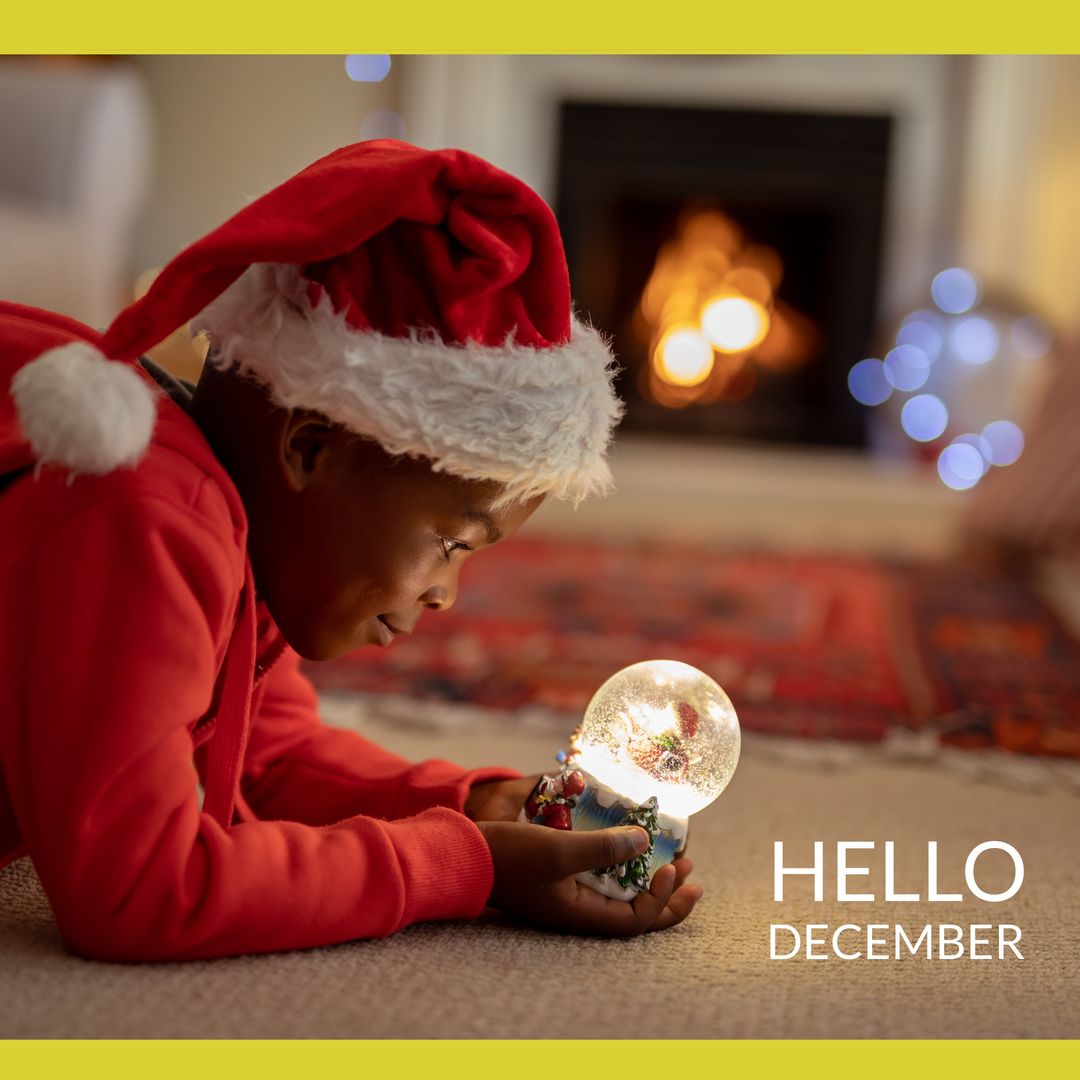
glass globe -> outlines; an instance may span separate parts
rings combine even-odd
[[[738,763],[741,739],[737,715],[727,695],[713,679],[694,667],[678,661],[656,660],[634,664],[616,673],[600,687],[587,707],[576,746],[575,764],[626,799],[639,804],[656,795],[662,813],[684,819],[710,804],[726,788]]]

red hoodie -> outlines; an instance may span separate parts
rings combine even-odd
[[[245,513],[235,488],[191,417],[162,393],[152,445],[137,468],[69,479],[65,470],[48,466],[35,475],[35,461],[18,428],[8,384],[16,371],[46,348],[99,335],[70,319],[0,302],[0,654],[6,659],[0,689],[0,864],[30,854],[67,943],[85,956],[118,960],[182,959],[317,946],[355,938],[384,936],[417,921],[476,916],[493,884],[490,855],[479,829],[460,812],[472,782],[519,775],[503,768],[468,771],[438,759],[413,765],[356,735],[320,724],[314,691],[263,605],[253,602]],[[197,781],[201,776],[207,793],[201,808]]]

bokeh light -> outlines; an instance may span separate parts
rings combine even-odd
[[[935,461],[940,478],[948,487],[961,491],[972,488],[995,467],[1013,465],[1025,451],[1025,419],[1033,415],[1039,394],[1044,394],[1051,363],[1058,344],[1053,328],[1044,319],[1007,296],[984,298],[982,285],[969,270],[954,266],[936,275],[930,289],[936,306],[910,310],[891,326],[893,344],[878,371],[874,362],[862,361],[849,371],[848,384],[852,395],[862,403],[887,404],[867,419],[871,445],[877,453],[915,461]],[[894,391],[887,394],[879,384],[883,377]]]
[[[916,441],[928,442],[938,438],[943,434],[948,424],[948,409],[940,398],[930,394],[920,394],[905,402],[901,412],[901,425],[908,436]]]
[[[987,466],[982,454],[973,446],[965,442],[955,441],[944,448],[938,458],[938,470],[941,480],[953,490],[966,490],[975,486],[983,476]]]
[[[932,363],[939,358],[944,344],[944,338],[940,329],[929,322],[918,319],[913,319],[904,323],[896,334],[895,342],[899,345],[911,345],[921,349]]]
[[[856,363],[851,369],[848,376],[848,386],[853,397],[863,405],[876,406],[887,400],[891,394],[893,387],[885,376],[883,361],[875,358],[867,358]]]
[[[912,322],[924,322],[940,330],[944,324],[945,320],[939,311],[927,308],[917,309],[905,315],[901,322],[902,326]]]
[[[350,79],[357,82],[381,82],[388,75],[391,68],[391,59],[389,55],[383,54],[358,54],[347,56],[345,62],[346,71]]]
[[[764,276],[772,292],[778,289],[783,278],[783,264],[779,253],[774,249],[765,245],[755,244],[750,244],[739,253],[739,262],[741,266],[753,267]]]
[[[723,285],[725,292],[729,295],[745,297],[756,302],[764,308],[773,302],[773,288],[767,275],[761,270],[749,265],[737,265],[723,276]]]
[[[370,111],[363,119],[360,126],[360,135],[363,140],[390,138],[404,140],[406,135],[406,126],[403,117],[392,109],[381,108]]]
[[[1013,346],[1020,355],[1027,359],[1034,360],[1041,359],[1049,352],[1053,342],[1053,335],[1044,321],[1032,314],[1015,319],[1010,329],[1010,339]]]
[[[984,364],[996,355],[999,345],[999,333],[990,320],[982,316],[975,315],[959,321],[952,329],[949,335],[950,347],[957,357],[971,364]]]
[[[768,315],[759,303],[745,296],[727,296],[709,302],[702,311],[701,320],[702,330],[707,340],[720,351],[732,353],[744,351],[758,345],[767,334],[769,325]]]
[[[985,463],[984,468],[992,464],[993,454],[992,444],[981,434],[968,432],[957,436],[952,441],[957,444],[966,444],[972,446],[980,455]]]
[[[657,375],[676,386],[695,386],[705,381],[713,369],[714,361],[712,346],[696,328],[682,327],[671,330],[661,340],[655,352],[655,364]]]
[[[979,296],[979,286],[973,275],[963,268],[954,267],[942,271],[935,276],[931,285],[931,295],[939,308],[949,314],[960,314],[969,310],[976,304]]]
[[[898,345],[887,354],[884,360],[884,375],[892,386],[899,390],[907,392],[919,389],[925,384],[929,376],[930,360],[922,350],[913,345]]]
[[[991,447],[991,461],[993,465],[1001,467],[1013,464],[1022,454],[1024,447],[1024,435],[1019,426],[1009,420],[998,420],[987,424],[982,431],[982,437]]]

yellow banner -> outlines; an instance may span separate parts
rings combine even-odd
[[[982,1080],[1029,1075],[1074,1076],[1080,1063],[1077,1042],[1051,1041],[757,1041],[558,1041],[346,1041],[300,1040],[287,1042],[212,1040],[165,1041],[15,1042],[4,1045],[5,1072],[9,1076],[76,1075],[82,1080],[153,1076],[155,1080],[255,1076],[262,1080],[292,1080],[304,1076],[367,1077],[378,1076],[391,1080],[417,1075],[449,1080],[474,1080],[486,1074],[505,1080],[555,1069],[572,1075],[589,1066],[618,1075],[632,1062],[635,1075],[703,1076],[783,1076],[809,1080],[859,1075],[885,1078],[914,1076],[978,1076]]]
[[[211,0],[186,0],[181,6],[133,0],[58,0],[46,5],[8,3],[3,16],[0,51],[11,53],[233,53],[237,52],[420,53],[623,53],[854,52],[889,53],[1068,52],[1080,49],[1079,7],[1054,0],[1030,0],[1026,4],[928,0],[870,4],[863,0],[786,0],[717,3],[711,0],[675,4],[626,0],[583,3],[578,0],[550,0],[543,4],[511,4],[503,0],[473,0],[465,4],[412,0],[408,4],[326,0],[315,6]]]

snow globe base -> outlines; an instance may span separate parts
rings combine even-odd
[[[655,796],[640,804],[624,797],[582,769],[574,769],[555,777],[545,777],[518,819],[565,829],[592,830],[638,824],[649,833],[652,843],[644,853],[636,858],[598,871],[585,871],[574,876],[578,882],[615,899],[630,901],[649,888],[653,874],[662,866],[672,862],[685,845],[687,833],[687,819],[673,817],[660,811]]]

